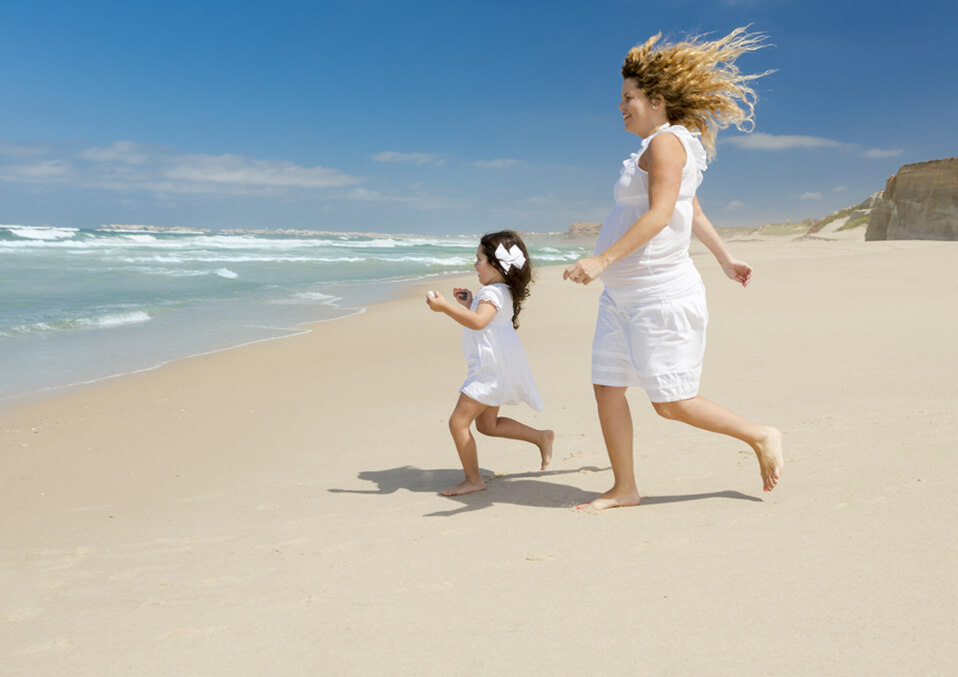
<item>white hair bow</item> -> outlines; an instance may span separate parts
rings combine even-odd
[[[495,251],[495,255],[503,269],[507,274],[511,266],[515,266],[518,269],[522,269],[526,261],[525,257],[518,245],[514,245],[508,250],[500,243]]]

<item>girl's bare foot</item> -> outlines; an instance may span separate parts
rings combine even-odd
[[[589,503],[576,506],[576,510],[588,512],[596,512],[607,509],[621,507],[635,506],[640,504],[640,495],[634,490],[623,491],[612,489]]]
[[[763,483],[763,490],[767,492],[772,491],[781,477],[784,466],[783,443],[783,435],[780,430],[770,427],[766,436],[753,447],[759,462]]]
[[[546,429],[543,442],[537,445],[539,448],[541,456],[541,470],[546,470],[551,462],[552,456],[552,449],[555,437],[554,431]]]
[[[477,483],[466,480],[452,487],[442,490],[439,494],[446,496],[455,496],[468,494],[482,491],[486,488],[484,483],[480,478]]]

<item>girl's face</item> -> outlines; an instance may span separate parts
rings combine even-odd
[[[636,79],[628,78],[623,80],[622,93],[619,109],[622,113],[625,130],[644,138],[652,134],[656,129],[667,121],[664,106],[659,102],[651,102],[643,91],[638,88]]]
[[[495,283],[500,283],[505,281],[501,273],[488,261],[483,248],[479,246],[476,253],[476,262],[474,266],[478,276],[479,281],[483,286]]]

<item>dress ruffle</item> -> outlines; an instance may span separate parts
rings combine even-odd
[[[707,169],[707,153],[700,141],[701,134],[697,132],[692,132],[682,125],[667,125],[642,140],[640,148],[637,153],[632,153],[629,158],[623,161],[623,169],[621,173],[630,176],[634,174],[637,168],[638,160],[647,149],[652,139],[657,135],[664,132],[672,133],[677,136],[691,153],[692,159],[697,169],[703,172]]]

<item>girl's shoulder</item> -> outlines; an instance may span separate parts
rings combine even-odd
[[[512,304],[512,294],[507,284],[501,283],[492,283],[494,284],[482,286],[477,293],[475,298],[479,301],[487,301],[493,304],[499,310]]]

